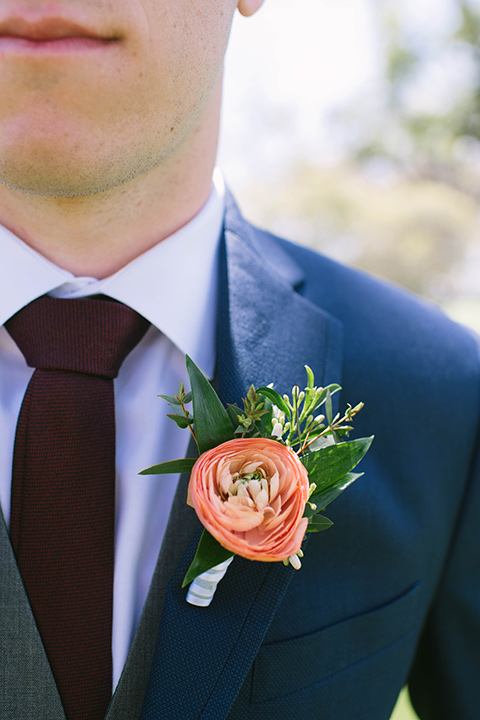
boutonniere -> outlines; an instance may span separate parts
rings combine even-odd
[[[315,386],[313,371],[306,365],[307,385],[302,391],[297,384],[290,395],[280,396],[273,387],[250,387],[242,407],[235,405],[224,406],[209,381],[191,359],[187,357],[187,368],[191,389],[187,393],[182,382],[176,396],[160,395],[173,409],[168,415],[179,427],[189,429],[197,446],[199,457],[168,461],[143,470],[140,474],[190,473],[187,503],[194,508],[204,528],[195,556],[184,578],[183,586],[191,585],[186,598],[191,604],[209,606],[217,585],[236,554],[253,561],[280,561],[299,570],[303,555],[301,546],[306,533],[326,530],[333,524],[323,513],[326,506],[362,475],[352,472],[370,447],[373,437],[346,441],[353,428],[351,421],[364,405],[348,406],[344,414],[333,416],[332,395],[342,388],[335,383],[324,388]]]

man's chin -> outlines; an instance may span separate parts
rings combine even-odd
[[[49,198],[75,198],[95,195],[104,192],[106,188],[82,188],[84,189],[67,187],[56,184],[39,183],[37,184],[10,182],[0,177],[0,183],[7,189],[28,195]]]

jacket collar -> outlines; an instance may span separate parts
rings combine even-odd
[[[281,394],[305,378],[304,363],[312,366],[318,385],[340,380],[341,346],[341,328],[336,320],[301,296],[294,288],[301,289],[303,271],[273,238],[252,228],[241,217],[232,199],[228,196],[224,238],[220,267],[217,348],[217,391],[224,402],[239,402],[252,382],[257,386],[273,382]],[[236,557],[219,586],[211,606],[207,608],[190,607],[181,588],[182,579],[194,554],[199,536],[198,532],[191,542],[169,584],[141,720],[149,720],[160,715],[165,720],[178,718],[180,702],[182,718],[186,720],[226,717],[251,665],[278,606],[295,571],[281,563],[256,563]]]

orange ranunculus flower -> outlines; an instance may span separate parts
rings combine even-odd
[[[193,506],[203,525],[220,544],[234,553],[249,559],[263,561],[277,561],[285,559],[299,551],[307,526],[307,518],[302,518],[309,493],[309,484],[307,471],[293,450],[276,441],[262,438],[245,438],[228,441],[202,454],[195,463],[190,478],[188,503]]]

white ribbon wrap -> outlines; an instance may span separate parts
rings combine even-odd
[[[190,585],[186,598],[188,603],[201,607],[206,607],[210,605],[218,584],[225,574],[234,556],[198,576]]]

